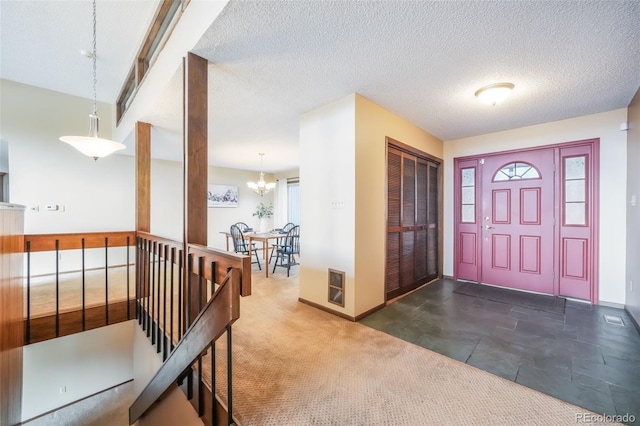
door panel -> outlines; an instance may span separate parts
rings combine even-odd
[[[562,263],[559,280],[559,294],[582,299],[591,299],[593,292],[595,248],[593,243],[596,224],[594,220],[595,212],[594,202],[597,198],[594,177],[595,168],[593,164],[595,160],[592,145],[587,145],[560,149],[561,176],[560,217],[561,259]]]
[[[482,194],[491,194],[490,199],[482,204],[482,269],[481,282],[550,294],[554,294],[554,233],[554,149],[541,150],[491,156],[486,158],[482,170]]]
[[[454,180],[455,191],[454,204],[455,231],[454,248],[454,277],[515,288],[588,300],[598,303],[598,163],[599,141],[595,139],[515,152],[488,154],[484,157],[456,158]]]
[[[387,243],[386,290],[387,300],[407,292],[439,276],[439,164],[396,148],[389,146],[387,159]]]
[[[454,184],[456,189],[455,200],[455,210],[454,214],[458,236],[455,246],[456,252],[454,256],[457,260],[455,267],[455,278],[473,281],[478,281],[480,264],[479,253],[479,211],[477,204],[479,199],[478,184],[478,172],[479,164],[477,159],[456,161],[456,172],[454,176]]]

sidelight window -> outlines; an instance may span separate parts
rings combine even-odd
[[[466,223],[475,223],[475,167],[461,169],[461,222]]]
[[[579,156],[575,157],[564,157],[564,221],[565,225],[586,225],[586,156]]]

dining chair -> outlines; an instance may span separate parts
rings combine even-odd
[[[287,233],[286,237],[284,237],[284,243],[276,249],[276,256],[277,256],[272,273],[275,273],[276,266],[287,267],[287,276],[290,277],[290,267],[299,264],[295,259],[295,255],[299,255],[300,251],[300,226],[295,224]],[[279,260],[281,264],[277,264]],[[285,257],[287,261],[285,262]]]
[[[270,264],[274,254],[278,247],[279,248],[282,244],[282,238],[277,238],[276,243],[272,244],[272,249],[268,260],[269,264]],[[281,228],[275,229],[275,233],[276,232],[283,234],[286,234],[289,230],[295,226],[295,224],[291,222],[290,222],[286,224]]]
[[[250,232],[254,231],[253,230],[253,228],[248,226],[246,223],[242,222],[238,222],[234,224],[234,225],[238,226],[243,233]]]
[[[250,247],[248,243],[245,239],[242,231],[238,225],[235,224],[230,226],[230,235],[231,233],[235,253],[249,254]],[[257,252],[255,243],[251,243],[251,250],[255,256],[256,262],[251,263],[257,263],[260,271],[261,269],[260,261]]]

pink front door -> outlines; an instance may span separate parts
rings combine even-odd
[[[454,210],[455,229],[454,250],[455,278],[598,302],[598,201],[599,139],[593,139],[530,149],[459,158],[454,159]]]
[[[482,198],[480,225],[481,251],[481,282],[496,285],[549,294],[554,294],[554,178],[554,149],[541,149],[511,154],[489,156],[483,159],[481,184]]]

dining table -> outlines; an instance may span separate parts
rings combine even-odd
[[[288,235],[286,234],[272,231],[267,233],[255,232],[244,232],[243,235],[247,241],[249,248],[249,257],[253,256],[252,255],[253,246],[252,242],[261,242],[264,257],[265,271],[265,276],[269,277],[269,270],[268,253],[269,241],[273,240],[278,241]],[[231,233],[227,231],[220,231],[220,233],[225,235],[226,239],[226,249],[228,252],[230,246],[229,241],[231,237]]]

